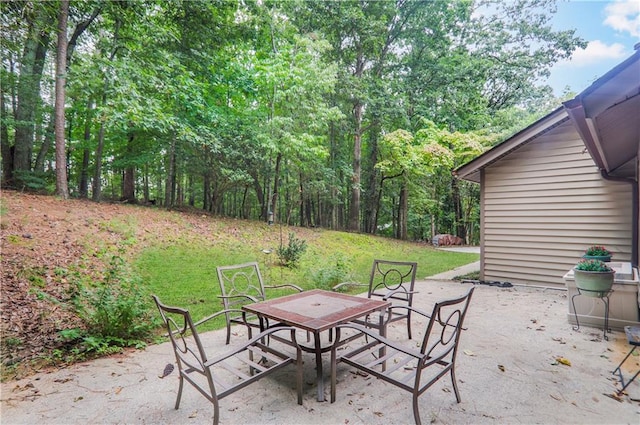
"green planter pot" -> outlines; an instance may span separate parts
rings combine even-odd
[[[574,275],[577,288],[583,290],[582,295],[594,297],[602,297],[606,292],[610,291],[613,284],[614,276],[615,271],[607,272],[598,272],[578,270],[574,269]]]
[[[611,255],[606,256],[602,256],[586,255],[586,254],[581,257],[587,260],[599,260],[605,262],[610,262],[611,260]]]

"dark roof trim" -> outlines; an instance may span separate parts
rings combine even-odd
[[[583,102],[580,99],[576,98],[564,103],[567,111],[587,149],[590,155],[593,159],[599,169],[606,169],[603,159],[605,155],[598,149],[601,145],[596,139],[598,133],[591,128],[587,120]]]

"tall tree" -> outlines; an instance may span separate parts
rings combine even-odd
[[[19,75],[17,85],[16,96],[14,145],[12,165],[14,171],[9,173],[10,181],[4,183],[20,186],[25,184],[26,173],[31,171],[31,163],[33,148],[36,111],[41,101],[40,96],[40,85],[51,35],[51,24],[55,15],[50,4],[36,4],[32,2],[6,4],[6,9],[21,22],[24,34],[24,41],[22,53],[19,63]]]
[[[65,139],[65,88],[67,68],[67,26],[69,10],[69,0],[61,0],[58,21],[58,26],[56,72],[55,97],[55,131],[56,153],[56,194],[64,199],[69,197],[67,178],[66,146]]]

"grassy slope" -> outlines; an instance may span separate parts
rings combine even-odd
[[[319,287],[325,289],[340,281],[367,282],[373,258],[418,262],[418,279],[457,267],[478,260],[478,254],[456,253],[436,250],[426,245],[358,234],[315,229],[269,227],[261,223],[234,221],[233,232],[222,231],[201,240],[180,241],[169,245],[153,246],[141,252],[136,261],[137,269],[152,292],[156,294],[166,303],[188,308],[196,319],[203,317],[220,308],[222,304],[217,297],[220,293],[215,266],[234,264],[249,261],[258,261],[266,284],[293,283],[306,289]],[[280,230],[284,244],[288,244],[288,232],[294,232],[296,237],[307,241],[307,248],[298,268],[290,269],[279,265],[276,250],[280,243]],[[272,250],[268,255],[262,250]]]

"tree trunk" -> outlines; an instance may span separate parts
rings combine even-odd
[[[454,223],[456,235],[464,240],[466,239],[466,233],[465,228],[462,208],[460,196],[460,192],[458,184],[457,179],[451,177],[451,184],[452,198],[455,214],[455,223]]]
[[[274,181],[273,190],[271,196],[269,200],[270,210],[272,214],[272,220],[274,224],[277,220],[276,207],[278,199],[279,188],[280,178],[280,173],[282,158],[282,154],[278,153],[276,160],[275,168],[274,173]],[[269,217],[266,218],[269,219]]]
[[[123,187],[122,200],[131,203],[136,203],[135,190],[135,166],[129,165],[125,167],[123,175]],[[127,142],[127,149],[126,147],[127,157],[133,154],[134,150],[133,143],[135,137],[135,133],[130,133]]]
[[[101,199],[102,187],[102,159],[104,146],[105,124],[105,117],[101,117],[95,156],[95,167],[92,185],[92,200],[98,203]],[[105,91],[102,97],[102,105],[106,105],[106,82],[105,84]]]
[[[84,141],[85,147],[83,150],[83,156],[79,182],[79,197],[85,199],[88,197],[89,172],[90,152],[89,146],[91,135],[91,120],[92,102],[89,100],[87,107],[87,112],[85,117],[84,136]]]
[[[55,133],[55,110],[50,119],[44,134],[43,142],[36,158],[34,166],[34,170],[37,172],[44,172],[45,166],[45,161],[48,153],[54,143]]]
[[[33,145],[33,139],[35,112],[40,99],[40,84],[50,37],[49,32],[40,28],[40,21],[46,19],[38,13],[45,13],[44,8],[36,8],[36,16],[33,16],[29,26],[20,66],[20,73],[17,92],[17,103],[15,117],[16,121],[15,130],[15,138],[13,158],[13,169],[10,173],[10,181],[14,181],[13,171],[21,171],[26,172],[31,171],[31,160]]]
[[[378,147],[377,138],[380,131],[379,126],[374,126],[370,132],[371,136],[370,141],[369,170],[367,174],[368,185],[365,197],[364,215],[363,219],[365,232],[372,234],[376,234],[377,230],[377,224],[379,208],[379,194],[378,185],[380,174],[376,167],[378,156]]]
[[[351,186],[351,196],[350,215],[349,230],[354,231],[359,231],[360,229],[359,223],[360,215],[360,196],[361,174],[361,142],[362,136],[361,132],[363,111],[363,105],[359,102],[354,106],[355,130],[353,156],[354,154],[353,164]]]
[[[175,134],[171,134],[171,138],[168,161],[166,186],[165,191],[165,207],[169,208],[174,205],[175,199],[176,178],[175,174],[176,170],[176,164],[175,145],[176,141],[175,138]]]
[[[65,93],[67,54],[67,25],[69,9],[69,0],[61,0],[60,10],[58,24],[58,39],[56,69],[55,98],[55,128],[56,150],[56,194],[64,199],[69,197],[67,177],[65,131]]]
[[[403,180],[402,187],[400,193],[398,209],[398,238],[402,240],[407,240],[408,236],[408,193],[407,182]]]
[[[6,124],[8,116],[7,115],[8,112],[4,100],[4,93],[0,91],[0,147],[2,158],[2,169],[3,171],[2,180],[3,185],[11,185],[13,165],[13,147],[8,142],[8,129]]]

